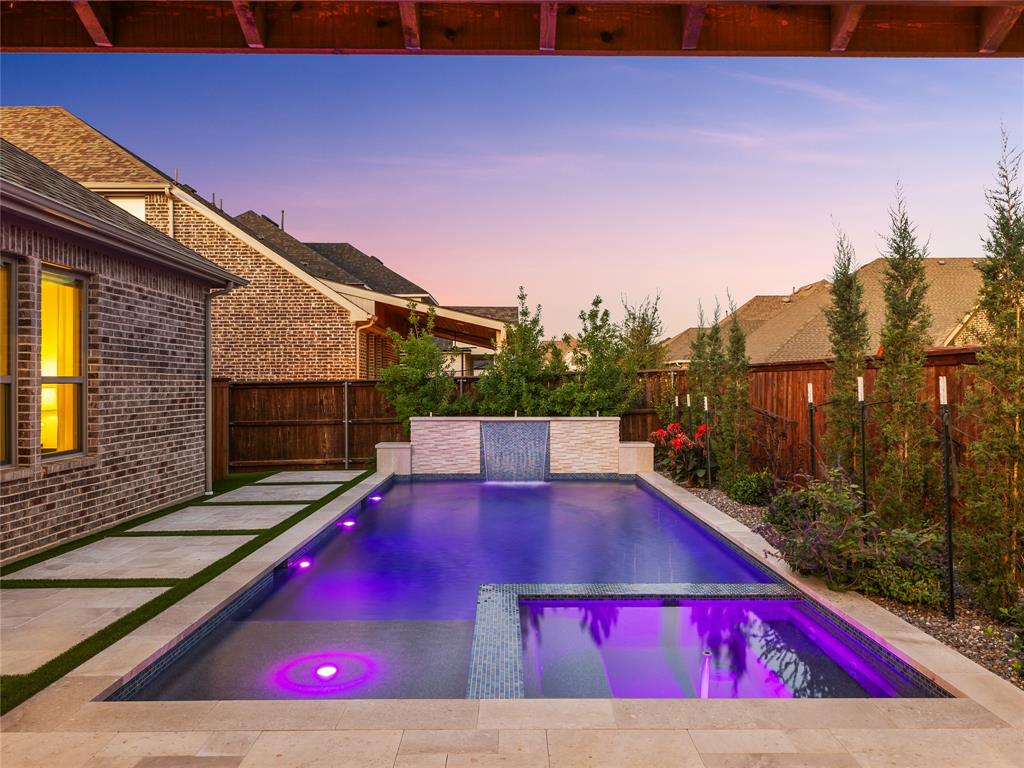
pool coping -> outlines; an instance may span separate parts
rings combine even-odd
[[[300,727],[310,730],[424,728],[448,712],[464,713],[463,727],[539,727],[580,727],[571,716],[551,722],[550,713],[564,711],[552,700],[460,700],[252,701],[121,702],[101,701],[238,598],[273,569],[333,526],[336,520],[394,478],[376,472],[211,581],[0,718],[2,732],[70,732],[276,730],[294,712],[330,713]],[[971,699],[1008,726],[1024,729],[1024,692],[859,594],[832,592],[818,580],[800,576],[769,556],[770,546],[756,533],[657,473],[643,473],[637,479],[678,505],[812,599],[838,613],[902,657],[905,661],[962,699]],[[629,700],[601,700],[574,710],[602,712],[590,725],[599,728],[686,728],[684,723],[666,724],[662,709],[673,702],[632,706]],[[829,721],[836,708],[875,716],[880,710],[873,700],[822,699],[775,702],[770,709]],[[763,710],[764,700],[716,700],[716,712],[747,713]],[[231,706],[230,726],[209,718],[214,707]],[[380,712],[382,707],[391,707],[390,716],[376,721],[354,716],[359,713]],[[956,699],[934,700],[943,711],[956,712]],[[634,712],[627,718],[616,713]]]

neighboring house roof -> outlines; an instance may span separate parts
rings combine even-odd
[[[433,300],[428,291],[387,267],[380,259],[365,253],[348,243],[305,243],[306,246],[357,278],[360,283],[373,290],[398,296],[421,297],[429,297]]]
[[[244,285],[246,281],[223,269],[104,198],[72,180],[40,160],[5,140],[0,139],[0,192],[3,196],[5,213],[26,215],[39,220],[55,220],[62,229],[74,228],[75,235],[126,251],[132,256],[192,275],[214,285]]]
[[[519,316],[518,307],[514,306],[446,306],[443,308],[500,321],[509,324],[516,324],[519,320]]]
[[[341,266],[312,249],[279,227],[277,223],[265,216],[250,210],[233,218],[240,226],[280,255],[315,277],[349,285],[365,285],[364,281]]]
[[[142,183],[165,184],[169,179],[159,171],[90,125],[59,106],[0,107],[0,125],[5,139],[16,145],[64,175],[84,184],[115,183]]]
[[[974,309],[981,284],[981,277],[975,266],[975,259],[967,258],[938,259],[929,258],[924,260],[925,273],[928,286],[926,302],[931,315],[930,342],[934,347],[949,346]],[[756,362],[785,362],[799,360],[827,358],[832,355],[824,309],[830,304],[830,294],[826,283],[821,297],[815,297],[818,306],[784,343],[771,350],[760,360],[751,359]],[[887,260],[879,258],[860,268],[857,272],[864,288],[863,305],[867,311],[870,336],[867,352],[874,354],[880,351],[882,326],[885,314],[884,283]]]
[[[784,312],[791,297],[779,295],[758,295],[742,305],[721,321],[723,332],[727,332],[732,322],[738,321],[748,337],[767,321]],[[697,337],[699,329],[692,327],[671,338],[665,342],[666,350],[666,361],[670,364],[678,364],[689,360],[693,343]]]

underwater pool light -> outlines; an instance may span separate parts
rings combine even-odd
[[[346,520],[341,523],[342,526],[347,527],[349,528],[354,526],[356,521],[352,520]]]
[[[297,562],[297,567],[303,570],[308,569],[312,564],[311,560],[307,559],[302,559]]]
[[[374,495],[367,498],[371,502],[376,503],[382,500],[382,496],[378,495]]]
[[[318,679],[325,681],[329,681],[335,677],[338,673],[339,669],[335,664],[320,664],[315,670],[315,674]]]

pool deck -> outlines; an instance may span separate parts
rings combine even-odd
[[[298,550],[387,477],[379,474],[365,479],[256,552],[3,717],[0,762],[6,768],[37,766],[108,768],[305,766],[413,768],[476,766],[658,768],[754,768],[924,766],[1018,767],[1024,762],[1024,692],[858,594],[832,592],[816,580],[798,576],[766,555],[767,542],[737,521],[656,474],[644,474],[645,481],[815,599],[843,615],[957,696],[949,699],[713,700],[441,700],[109,702],[95,700],[148,664],[239,594],[247,585]]]

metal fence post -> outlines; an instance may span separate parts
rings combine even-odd
[[[343,384],[343,400],[344,440],[344,463],[345,469],[348,469],[350,464],[350,451],[349,428],[350,421],[349,414],[349,386],[350,382],[347,379]]]
[[[709,412],[709,403],[706,395],[704,399],[705,444],[707,480],[707,486],[709,490],[712,488],[712,471],[711,448],[711,434]]]
[[[816,407],[815,408],[813,393],[813,384],[809,382],[807,385],[807,391],[809,422],[809,476],[811,480],[815,479],[816,472],[815,463],[815,438],[814,419]]]
[[[945,521],[946,569],[948,597],[948,617],[952,622],[955,618],[954,573],[953,567],[952,498],[951,453],[950,416],[947,394],[946,377],[942,376],[939,380],[940,415],[942,428],[944,492],[943,498]]]
[[[866,428],[867,412],[868,406],[865,398],[864,383],[864,377],[857,377],[860,422],[859,426],[860,432],[860,456],[862,507],[863,511],[866,515],[868,508],[867,468],[866,451]]]

